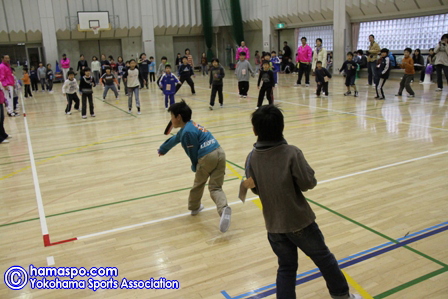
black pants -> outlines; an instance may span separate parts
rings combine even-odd
[[[37,79],[31,79],[31,83],[32,91],[38,91],[38,84],[39,80]]]
[[[298,77],[297,84],[301,84],[301,82],[303,74],[305,74],[305,84],[310,84],[310,64],[300,63],[299,72]]]
[[[18,96],[14,97],[13,98],[13,110],[15,111],[17,109],[18,103]]]
[[[328,82],[318,82],[317,84],[317,88],[316,95],[319,96],[320,96],[322,90],[323,94],[324,94],[328,96]]]
[[[263,85],[260,89],[259,96],[258,100],[257,107],[261,107],[265,96],[265,94],[268,100],[270,106],[271,105],[272,105],[274,101],[273,96],[273,88],[271,85],[267,86]]]
[[[180,81],[182,84],[186,81],[190,87],[191,89],[192,94],[195,94],[194,83],[192,79],[190,78],[192,77],[182,77],[181,76]],[[176,88],[176,94],[179,89],[180,89],[182,85],[177,85]]]
[[[40,79],[41,87],[42,87],[42,91],[45,91],[46,81],[46,79]]]
[[[92,93],[83,93],[82,96],[82,116],[85,116],[87,111],[87,98],[89,101],[89,106],[90,114],[93,115],[94,113],[94,109],[93,98]],[[76,110],[76,105],[75,108]]]
[[[48,91],[52,91],[53,85],[53,81],[51,80],[47,80],[47,89]]]
[[[4,104],[0,104],[0,142],[3,142],[6,138],[7,140],[8,135],[5,130],[4,127],[4,120],[5,116],[4,109]]]
[[[28,96],[32,97],[31,88],[30,84],[25,84],[24,86],[26,87],[24,88],[25,92],[24,97],[27,98]]]
[[[406,90],[410,95],[414,95],[415,94],[410,84],[413,79],[414,81],[414,75],[410,74],[404,74],[400,83],[400,87],[398,93],[400,95],[402,95],[403,90],[406,89]]]
[[[448,66],[443,65],[439,64],[440,65],[436,65],[437,78],[437,82],[438,88],[443,88],[443,84],[442,69],[444,73],[448,84]]]
[[[146,72],[142,72],[142,77],[141,75],[140,82],[141,87],[142,89],[145,85],[148,89],[148,74],[150,73]],[[143,80],[147,81],[146,82],[146,84],[144,84]]]
[[[238,82],[239,94],[243,96],[247,96],[249,88],[249,82],[247,81],[240,81]]]
[[[67,106],[65,111],[66,113],[71,111],[72,104],[73,102],[75,103],[74,108],[78,110],[80,105],[80,101],[76,93],[72,94],[66,94],[67,100]]]
[[[214,106],[215,103],[216,93],[218,93],[219,101],[220,104],[223,105],[223,85],[212,85],[212,89],[211,93],[210,104],[212,106]]]
[[[383,87],[385,83],[387,80],[387,78],[379,78],[379,79],[376,84],[376,96],[381,98],[385,98],[384,91],[383,92]]]
[[[155,77],[155,73],[154,72],[150,72],[149,74],[150,80],[151,83],[156,81]]]

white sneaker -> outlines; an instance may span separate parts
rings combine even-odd
[[[434,91],[439,92],[443,90],[440,88],[438,88]]]
[[[71,115],[71,112],[66,112],[66,115]]]
[[[9,139],[13,137],[12,135],[8,135],[7,139]]]
[[[349,299],[363,299],[363,297],[361,295],[357,294],[350,294],[350,295]]]
[[[296,84],[298,83],[294,84],[294,87],[298,87],[302,85],[300,84]]]
[[[102,101],[105,102],[105,98],[103,98]]]
[[[137,114],[140,115],[141,115],[141,111],[138,111]]]
[[[247,98],[246,94],[245,96],[244,94],[243,98]]]
[[[311,85],[307,84],[306,83],[305,87],[309,87]]]
[[[223,108],[223,104],[222,105],[221,103],[220,108]]]
[[[4,139],[1,143],[0,141],[0,144],[6,143],[9,143],[11,141],[5,139],[5,141]]]
[[[87,119],[87,117],[88,116],[84,115],[83,114],[82,119]]]
[[[204,209],[204,206],[201,204],[199,208],[197,210],[193,210],[191,211],[191,215],[194,216],[198,214],[198,213]]]
[[[132,112],[131,108],[130,110],[129,108],[128,113],[131,114]]]
[[[211,105],[209,105],[209,109],[212,110],[213,110],[213,106]]]
[[[96,115],[95,114],[91,114],[91,117],[96,117]]]
[[[219,226],[220,227],[220,231],[223,233],[227,231],[229,229],[231,220],[231,207],[227,206],[228,207],[225,207],[222,213]]]

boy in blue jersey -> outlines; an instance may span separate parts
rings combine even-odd
[[[279,57],[277,57],[276,52],[277,51],[272,51],[271,54],[271,61],[270,59],[272,66],[273,64],[274,79],[276,87],[278,84],[278,74],[280,71],[281,65],[281,61]]]
[[[154,57],[151,56],[150,58],[149,71],[149,75],[150,81],[151,83],[156,82],[155,76],[156,68],[156,64],[154,60]]]
[[[179,80],[175,75],[171,73],[171,67],[168,63],[165,67],[165,72],[162,76],[159,83],[160,88],[162,89],[165,96],[165,108],[168,112],[168,109],[169,105],[173,105],[175,102],[174,96],[176,92],[176,85],[180,85],[182,84]],[[170,103],[168,104],[168,99]]]
[[[159,156],[163,156],[170,150],[180,142],[192,163],[191,169],[195,173],[195,180],[188,199],[188,209],[191,210],[191,215],[197,215],[204,207],[201,203],[205,185],[209,179],[209,189],[212,200],[216,203],[218,213],[221,217],[219,226],[221,232],[226,232],[230,226],[231,210],[227,203],[227,199],[222,187],[224,179],[226,164],[226,158],[225,153],[211,133],[203,127],[191,120],[192,111],[188,105],[183,101],[171,105],[168,110],[171,114],[171,121],[174,128],[181,128],[178,133],[163,143],[158,150]]]

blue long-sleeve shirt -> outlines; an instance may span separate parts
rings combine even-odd
[[[164,155],[175,146],[180,143],[189,157],[192,164],[191,168],[193,172],[197,172],[196,171],[197,164],[199,159],[206,155],[210,153],[214,150],[220,147],[218,142],[211,133],[202,126],[190,120],[178,133],[167,140],[161,145],[159,149],[159,153]]]
[[[275,56],[277,57],[273,57],[271,58],[271,62],[273,65],[273,72],[280,72],[280,66],[281,62],[279,58],[279,57]]]

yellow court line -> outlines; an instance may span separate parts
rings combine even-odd
[[[373,297],[361,286],[349,275],[343,270],[341,270],[345,277],[346,277],[347,281],[364,299],[373,299]]]
[[[235,170],[235,168],[228,163],[226,163],[227,168],[233,173],[231,174],[237,177],[241,180],[244,178]],[[263,209],[262,204],[260,199],[256,199],[251,201],[261,210]]]

